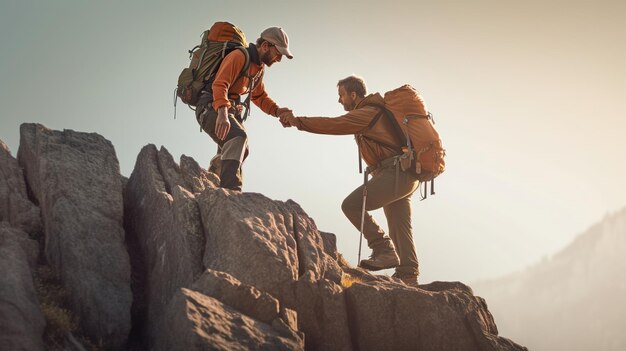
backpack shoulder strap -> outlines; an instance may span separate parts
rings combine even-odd
[[[243,52],[245,59],[244,65],[240,73],[239,77],[246,75],[249,68],[250,62],[250,56],[248,51],[245,47],[241,46],[238,46],[240,47],[235,48],[240,50]]]
[[[368,130],[372,128],[378,121],[382,116],[384,112],[380,109],[378,109],[379,112],[374,116],[368,125],[365,129]],[[370,105],[369,105],[371,107],[375,107]],[[376,106],[375,108],[377,108]]]
[[[236,81],[244,77],[248,77],[250,81],[248,89],[248,94],[244,102],[244,105],[246,109],[245,113],[243,115],[243,120],[246,120],[250,113],[250,104],[254,81],[248,74],[249,67],[250,63],[250,54],[247,48],[241,46],[236,49],[241,50],[244,54],[245,60],[244,65]]]
[[[366,128],[360,134],[362,138],[370,140],[388,148],[396,150],[398,152],[402,152],[402,147],[385,142],[376,138],[372,136],[365,136],[363,132],[370,129],[384,116],[387,116],[385,111],[389,112],[383,106],[376,104],[368,104],[364,106],[372,107],[378,109],[379,111],[370,122]]]
[[[381,114],[377,115],[372,121],[368,127],[368,129],[373,127],[379,120],[381,115],[385,117],[391,124],[397,139],[400,141],[402,147],[407,147],[408,145],[405,134],[391,111],[388,110],[384,105],[375,103],[370,103],[366,106],[372,106],[378,108],[381,112]]]

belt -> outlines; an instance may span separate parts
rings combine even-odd
[[[399,155],[396,155],[383,160],[378,162],[375,166],[368,166],[367,169],[370,173],[374,172],[393,166],[399,165]]]
[[[203,101],[196,106],[197,109],[201,109],[200,113],[196,114],[196,118],[200,126],[200,132],[204,131],[202,128],[205,116],[209,109],[215,111],[212,105],[213,101],[211,98],[211,100]],[[228,109],[228,114],[232,114],[236,120],[242,123],[244,122],[241,111],[237,107],[237,105],[240,105],[240,99],[229,99],[232,108]],[[207,92],[203,90],[202,94],[207,94]]]
[[[372,173],[370,174],[376,175],[380,170],[394,166],[395,168],[394,193],[397,195],[398,191],[398,181],[400,169],[400,163],[399,159],[400,155],[396,155],[378,162],[375,167],[366,167],[367,172]]]

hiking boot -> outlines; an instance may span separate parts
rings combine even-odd
[[[223,188],[239,191],[241,192],[242,188],[242,182],[243,180],[241,176],[241,163],[235,160],[221,160],[220,181],[220,187]]]
[[[413,287],[419,287],[418,280],[418,275],[416,274],[405,274],[407,273],[402,274],[397,272],[392,275],[393,278],[396,278],[402,281],[405,285]]]
[[[383,238],[372,242],[372,254],[369,259],[360,260],[359,267],[372,271],[376,271],[396,267],[400,264],[400,260],[390,239],[388,238]]]
[[[218,154],[211,159],[209,166],[208,171],[216,174],[219,175],[221,174],[221,156],[222,155]]]

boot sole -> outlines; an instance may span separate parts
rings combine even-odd
[[[399,263],[391,265],[381,267],[370,265],[366,263],[361,263],[360,262],[359,267],[372,271],[377,271],[392,268],[399,266]]]

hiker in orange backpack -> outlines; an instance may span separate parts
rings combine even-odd
[[[245,50],[234,50],[225,56],[216,73],[205,85],[200,94],[196,108],[196,118],[201,127],[219,145],[219,152],[212,162],[212,170],[218,172],[220,176],[220,187],[241,191],[243,181],[241,167],[248,154],[248,139],[246,130],[243,125],[245,118],[242,107],[246,106],[245,115],[249,112],[249,99],[247,105],[241,101],[241,95],[249,93],[248,98],[258,106],[265,113],[276,117],[291,110],[281,107],[268,96],[263,83],[264,68],[281,61],[282,57],[292,58],[288,37],[284,30],[278,27],[270,27],[263,31],[255,44],[250,43]],[[224,21],[215,25],[233,26]],[[211,28],[209,36],[220,29]],[[219,161],[220,167],[215,167],[215,160]],[[244,65],[248,65],[247,71]]]
[[[344,199],[341,209],[353,225],[360,230],[373,252],[369,259],[360,260],[359,246],[359,267],[374,271],[396,267],[394,276],[408,285],[416,286],[419,273],[418,262],[412,235],[411,212],[411,197],[418,187],[421,180],[431,180],[443,171],[445,165],[443,161],[444,154],[438,134],[434,129],[420,96],[408,85],[387,93],[384,98],[378,93],[367,95],[366,86],[362,78],[355,76],[350,76],[337,82],[339,102],[348,113],[338,117],[295,117],[287,112],[280,118],[284,126],[294,126],[303,131],[321,134],[344,135],[355,134],[360,156],[368,165],[365,175],[365,182]],[[368,212],[383,207],[390,231],[388,237]],[[395,117],[400,117],[408,122],[402,128]],[[368,173],[372,174],[371,180],[367,181]],[[416,122],[408,121],[415,118]],[[409,123],[415,123],[415,128]]]

